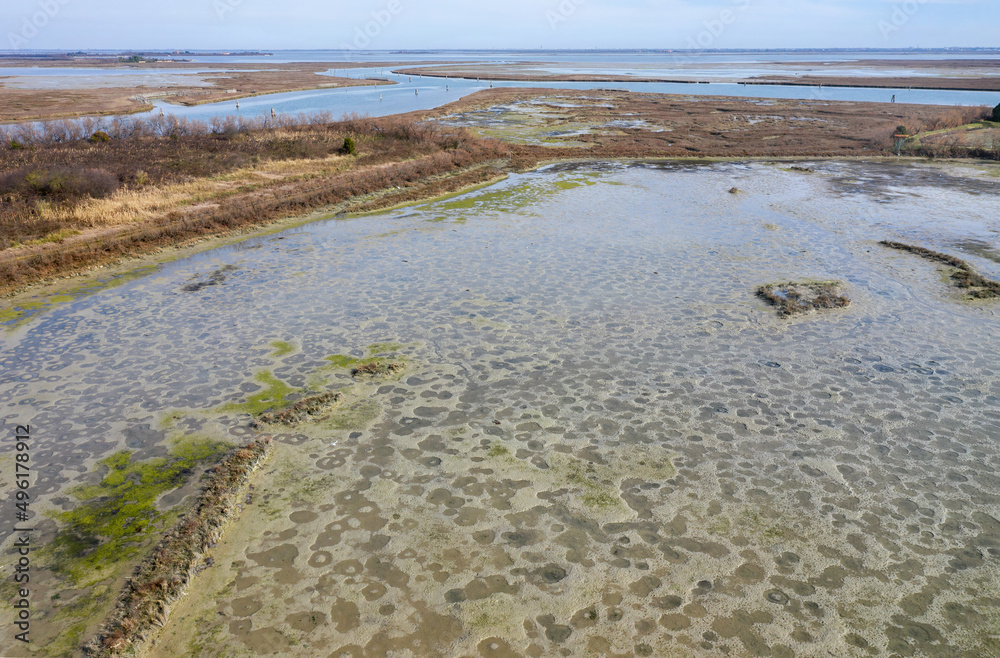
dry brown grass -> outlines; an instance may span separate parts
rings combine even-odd
[[[227,232],[355,200],[366,208],[397,203],[497,177],[496,166],[535,161],[499,142],[474,138],[461,129],[443,130],[397,118],[371,119],[355,117],[341,122],[253,130],[229,135],[199,132],[182,136],[156,137],[142,132],[100,143],[85,141],[40,143],[32,150],[0,151],[0,159],[30,174],[84,163],[115,175],[120,189],[99,199],[86,194],[51,196],[43,186],[10,188],[0,208],[0,289],[11,290],[42,279],[193,239]],[[347,136],[356,141],[357,153],[351,157],[341,153]]]
[[[479,112],[486,120],[480,133],[519,139],[527,131],[536,135],[568,130],[568,137],[546,137],[549,146],[558,146],[560,142],[589,146],[586,157],[796,157],[892,155],[894,132],[900,124],[926,130],[957,126],[980,119],[987,109],[880,103],[836,102],[784,99],[743,99],[728,97],[666,95],[609,91],[546,90],[505,88],[483,91],[437,109],[410,115],[433,120]],[[569,110],[552,104],[541,126],[527,112],[516,115],[519,122],[497,128],[491,122],[513,104],[531,102],[544,104],[549,100],[577,105]],[[645,122],[647,127],[614,127],[613,122],[624,117]],[[593,127],[590,134],[578,134],[581,125]]]
[[[245,192],[279,182],[287,183],[336,174],[350,169],[354,163],[344,156],[331,156],[315,160],[300,159],[285,161],[267,162],[255,167],[243,168],[210,178],[163,185],[151,188],[123,189],[106,198],[87,198],[78,203],[48,209],[46,218],[61,225],[92,228],[129,225],[159,217],[169,210],[219,202],[241,191]]]

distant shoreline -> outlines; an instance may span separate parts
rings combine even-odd
[[[0,113],[0,124],[69,119],[91,116],[125,115],[151,111],[155,106],[137,99],[161,97],[173,104],[189,106],[230,101],[271,94],[349,87],[394,84],[386,80],[362,79],[328,74],[359,68],[400,66],[400,62],[280,62],[263,65],[250,63],[204,63],[161,60],[146,62],[127,62],[99,59],[49,59],[32,61],[21,58],[10,58],[0,62],[6,68],[93,68],[112,71],[124,69],[154,73],[163,68],[190,70],[191,82],[205,82],[209,84],[183,84],[182,74],[178,74],[177,86],[131,86],[85,87],[58,89],[9,87],[3,84],[4,78],[0,77],[0,85],[4,98]],[[415,62],[417,66],[435,62]]]
[[[948,79],[940,79],[941,84],[912,84],[911,79],[885,79],[881,83],[856,81],[848,82],[835,77],[830,81],[817,82],[816,77],[806,80],[752,79],[733,81],[659,78],[655,77],[621,76],[571,75],[538,76],[524,75],[502,75],[479,76],[464,74],[447,74],[433,73],[426,69],[416,70],[403,70],[393,70],[394,74],[409,74],[435,78],[475,80],[484,79],[500,82],[537,82],[541,83],[562,82],[591,82],[616,84],[625,83],[702,84],[734,84],[752,86],[787,86],[853,88],[913,89],[939,91],[1000,91],[1000,77],[996,78],[980,79],[978,84],[962,86],[958,83],[954,84]]]
[[[909,54],[959,54],[1000,55],[1000,48],[982,46],[978,47],[900,48],[750,48],[658,48],[530,49],[479,49],[457,48],[431,49],[371,49],[364,52],[392,54],[456,53],[561,53],[600,54],[609,53],[702,54],[706,55],[752,53],[774,54],[789,53],[817,54],[884,53]],[[241,56],[273,56],[278,53],[322,52],[327,53],[349,52],[342,49],[270,49],[266,51],[168,51],[162,50],[108,49],[68,52],[61,50],[24,50],[0,52],[0,58],[34,56],[114,56],[138,54],[142,55]]]
[[[444,66],[414,66],[392,70],[394,74],[424,76],[433,78],[519,82],[657,83],[670,84],[723,84],[851,88],[876,88],[987,92],[1000,91],[1000,59],[992,60],[967,59],[915,60],[873,59],[856,62],[819,63],[815,62],[772,62],[760,64],[773,72],[747,77],[737,75],[707,79],[697,71],[702,65],[689,62],[678,62],[674,76],[585,73],[538,72],[538,68],[565,68],[584,63],[529,61],[512,63],[502,68],[485,63],[476,65],[454,63]],[[784,72],[791,67],[806,68],[820,68],[831,74],[790,76]],[[938,75],[879,75],[880,72],[893,72],[901,68],[930,72]],[[871,71],[869,76],[849,73],[859,67]],[[850,69],[842,75],[835,75],[837,69]],[[719,64],[711,64],[721,72],[726,70]],[[690,75],[684,74],[693,67]]]

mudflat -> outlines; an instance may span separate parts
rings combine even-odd
[[[369,216],[320,221],[167,264],[152,274],[54,309],[8,337],[0,395],[27,398],[58,435],[37,438],[50,464],[36,486],[55,513],[40,529],[40,543],[59,549],[94,541],[91,554],[49,550],[36,555],[39,654],[61,656],[87,640],[129,568],[198,486],[197,475],[228,447],[272,435],[272,454],[236,501],[243,511],[219,542],[193,562],[193,583],[174,606],[150,655],[433,656],[670,655],[851,655],[861,650],[902,655],[975,656],[995,654],[1000,516],[997,464],[996,300],[968,299],[947,272],[962,266],[997,281],[995,164],[817,160],[795,162],[583,162],[547,166],[468,194]],[[822,283],[851,304],[823,304],[782,318],[755,291],[772,283],[790,297],[792,282],[799,290]],[[137,507],[122,524],[104,512],[127,496]],[[136,639],[110,632],[98,636],[109,655]],[[176,586],[152,581],[144,590],[160,603]],[[928,251],[901,251],[880,241],[908,244]]]

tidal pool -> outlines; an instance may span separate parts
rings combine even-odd
[[[931,262],[877,245],[880,240],[908,242],[958,256],[987,276],[1000,279],[1000,181],[997,167],[833,161],[808,163],[595,163],[555,165],[458,197],[371,216],[320,221],[165,265],[150,275],[57,307],[5,336],[1,358],[5,433],[30,422],[37,512],[40,546],[64,536],[69,512],[88,500],[77,487],[105,480],[125,450],[134,464],[175,459],[179,440],[241,442],[258,432],[274,434],[278,444],[243,511],[172,614],[152,656],[522,656],[853,655],[986,656],[1000,653],[1000,335],[996,302],[967,302]],[[122,573],[87,577],[86,565],[41,550],[34,602],[38,649],[55,656],[85,636]],[[838,281],[851,306],[783,319],[754,295],[760,285],[792,281]],[[327,418],[290,427],[251,429],[251,413],[331,387],[345,394]],[[350,363],[376,354],[405,364],[405,370],[372,380],[351,377]],[[155,499],[162,526],[193,484]],[[1,460],[5,492],[13,489],[9,441]],[[2,655],[18,655],[10,626],[2,628]]]

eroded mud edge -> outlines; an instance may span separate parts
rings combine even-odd
[[[270,456],[273,444],[270,435],[256,439],[246,446],[234,449],[214,470],[193,506],[140,564],[125,585],[113,610],[94,638],[84,648],[85,655],[109,657],[135,654],[142,645],[154,639],[166,620],[172,605],[183,595],[203,560],[204,553],[219,540],[225,528],[238,514],[241,508],[240,503],[250,485],[250,477]]]

